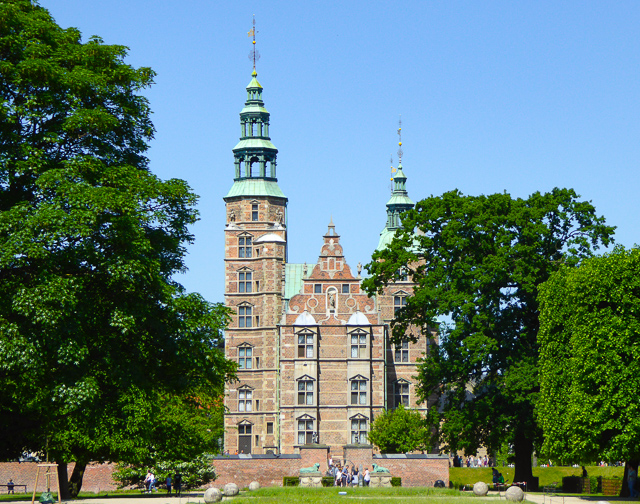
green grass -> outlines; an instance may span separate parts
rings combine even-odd
[[[274,487],[270,487],[251,492],[243,492],[237,497],[233,497],[234,504],[283,504],[338,504],[342,502],[357,502],[361,504],[382,504],[394,501],[410,504],[420,504],[428,496],[430,504],[461,504],[470,503],[479,504],[484,501],[467,493],[464,494],[456,490],[419,487],[404,488],[400,487],[388,488],[342,488],[336,487],[328,488]],[[342,491],[346,492],[345,496],[338,494]],[[486,500],[494,500],[492,497]]]
[[[483,481],[487,483],[492,483],[492,473],[491,468],[463,468],[450,468],[450,480],[456,489],[464,485],[472,485],[479,481]],[[555,482],[562,484],[562,478],[566,476],[582,476],[582,468],[564,467],[535,467],[533,470],[533,475],[539,477],[539,484],[541,488]],[[624,467],[610,467],[586,466],[588,476],[601,476],[605,478],[623,478]],[[514,468],[504,467],[496,468],[503,474],[505,481],[509,483],[513,482]]]

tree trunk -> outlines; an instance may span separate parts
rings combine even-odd
[[[72,474],[69,481],[70,492],[72,498],[76,498],[78,495],[82,486],[83,478],[85,471],[87,463],[82,461],[76,461]]]
[[[68,480],[67,467],[67,463],[63,462],[57,461],[57,471],[58,479],[60,487],[60,495],[62,500],[67,500],[71,499],[69,488]]]
[[[532,468],[533,440],[524,433],[517,433],[514,441],[515,461],[514,482],[527,482],[527,489],[537,490],[537,481],[533,481]]]

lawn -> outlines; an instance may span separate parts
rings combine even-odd
[[[488,483],[492,482],[492,473],[491,468],[468,468],[450,468],[450,480],[456,489],[464,485],[472,485],[480,480]],[[539,484],[541,488],[556,482],[562,484],[562,478],[566,476],[582,476],[582,468],[566,467],[533,467],[533,475],[539,477]],[[588,466],[586,468],[589,477],[596,477],[601,476],[605,478],[617,478],[622,479],[624,471],[624,467],[610,467]],[[503,474],[505,481],[509,483],[513,482],[514,468],[506,467],[498,467],[497,469]]]
[[[295,487],[272,487],[260,489],[254,492],[243,492],[237,497],[233,497],[234,504],[255,504],[257,500],[261,504],[334,504],[342,502],[355,502],[363,504],[382,504],[394,501],[405,504],[414,504],[423,503],[425,498],[429,499],[429,504],[464,504],[473,502],[475,504],[497,500],[497,497],[479,498],[474,496],[468,492],[462,493],[456,490],[428,488],[421,487],[409,488],[396,487],[392,488],[366,488],[362,487],[354,488],[315,488],[311,489]],[[339,495],[342,490],[347,495]]]

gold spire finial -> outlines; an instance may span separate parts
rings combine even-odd
[[[401,130],[402,120],[401,122],[401,117],[400,115],[399,123],[399,127],[397,131],[397,132],[399,139],[399,149],[397,153],[398,153],[399,161],[399,167],[401,164],[403,152],[402,149]]]
[[[252,29],[248,33],[248,37],[252,37],[252,41],[253,47],[249,55],[249,59],[253,59],[253,67],[254,73],[256,68],[256,61],[260,60],[260,55],[255,46],[256,42],[256,34],[257,32],[255,26],[256,25],[255,20],[255,15],[253,15],[253,24]]]

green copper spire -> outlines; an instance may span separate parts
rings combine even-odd
[[[392,178],[393,188],[391,197],[387,204],[387,221],[385,227],[381,233],[379,243],[376,250],[382,250],[391,242],[396,231],[401,226],[400,219],[400,214],[414,207],[414,203],[408,196],[406,185],[407,178],[403,172],[402,161],[402,154],[401,127],[398,127],[398,134],[400,138],[398,154],[399,156],[399,164],[394,176]]]
[[[262,94],[263,89],[257,79],[257,73],[255,68],[252,73],[252,79],[247,87],[247,99],[244,107],[240,113],[241,131],[240,142],[233,148],[235,172],[234,183],[226,197],[249,196],[266,196],[285,197],[277,183],[276,170],[276,159],[278,150],[272,143],[269,136],[269,112],[265,109]]]

